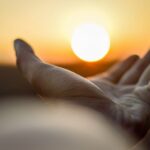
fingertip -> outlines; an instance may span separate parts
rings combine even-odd
[[[14,46],[16,53],[18,53],[23,50],[33,53],[34,53],[31,47],[28,43],[21,39],[17,39],[15,40],[14,41]]]
[[[21,47],[19,46],[26,44],[24,43],[26,42],[21,39],[15,39],[14,41],[14,45],[15,49],[17,49]]]
[[[135,55],[131,55],[129,58],[133,60],[136,60],[140,59],[139,55],[133,54]]]
[[[24,42],[24,40],[23,40],[19,38],[14,40],[14,44],[21,43],[19,42]]]
[[[135,55],[131,55],[127,57],[127,58],[122,61],[125,63],[133,63],[140,59],[140,57],[138,55],[134,54]]]

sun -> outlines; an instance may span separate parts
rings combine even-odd
[[[92,62],[97,61],[101,59],[108,53],[110,46],[110,38],[108,33],[105,29],[104,27],[96,25],[97,24],[93,24],[89,23],[91,24],[83,24],[76,28],[72,36],[71,45],[72,48],[75,54],[81,59],[85,61],[87,61]]]

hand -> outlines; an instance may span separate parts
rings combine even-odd
[[[48,97],[54,99],[62,99],[66,100],[86,106],[98,111],[109,117],[114,121],[125,129],[139,136],[143,136],[149,128],[150,104],[149,100],[150,96],[149,87],[150,89],[150,84],[148,84],[150,77],[150,67],[148,66],[150,61],[150,52],[148,52],[144,58],[140,59],[136,56],[132,56],[130,57],[107,72],[107,76],[94,77],[89,80],[82,77],[72,72],[62,68],[53,65],[49,65],[42,62],[34,53],[32,49],[28,44],[21,40],[15,40],[15,47],[17,59],[17,63],[20,70],[25,77],[33,86],[40,95],[44,97]]]
[[[139,57],[135,55],[128,57],[127,59],[120,63],[114,66],[105,73],[103,74],[97,75],[94,77],[88,78],[107,94],[107,96],[111,97],[114,102],[119,104],[121,106],[125,107],[124,110],[118,111],[118,109],[116,114],[119,116],[115,116],[116,118],[119,122],[119,124],[123,124],[123,126],[133,132],[137,132],[138,135],[144,135],[146,131],[149,127],[149,107],[150,103],[149,101],[150,93],[149,89],[150,85],[148,83],[150,79],[150,65],[149,67],[150,59],[150,52],[149,52],[141,59],[139,59]],[[133,128],[130,127],[134,124]],[[134,114],[128,114],[132,112]],[[129,118],[127,119],[123,118],[125,117]],[[131,120],[131,125],[130,123]]]

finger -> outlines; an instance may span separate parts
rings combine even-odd
[[[31,82],[33,74],[34,74],[36,66],[38,66],[42,63],[40,59],[36,57],[36,56],[31,46],[27,44],[27,43],[20,39],[18,39],[14,41],[14,49],[15,47],[17,65],[19,69],[23,75],[24,76],[26,77],[29,82]]]
[[[134,84],[137,83],[137,82],[139,79],[141,75],[145,69],[150,63],[150,51],[148,51],[148,52],[142,59],[137,61],[133,67],[131,67],[131,69],[126,72],[124,76],[123,76],[119,82],[120,85]]]
[[[148,83],[150,80],[150,65],[149,65],[144,72],[141,77],[138,83],[139,86],[140,84],[140,86],[148,84]]]
[[[120,63],[119,63],[114,66],[109,70],[108,69],[108,74],[103,78],[107,80],[108,80],[114,83],[117,83],[124,73],[128,71],[135,62],[137,62],[137,61],[139,58],[139,56],[135,55],[133,55],[129,57]]]
[[[28,44],[21,40],[16,40],[14,44],[15,46],[16,54],[20,70],[26,78],[33,86],[40,95],[46,97],[62,99],[68,100],[75,100],[79,103],[85,105],[86,105],[95,109],[97,108],[101,110],[102,111],[106,111],[110,109],[108,108],[111,108],[112,103],[103,93],[97,86],[88,80],[72,72],[62,68],[52,65],[44,64],[40,59],[36,57],[32,49]]]
[[[49,65],[44,63],[39,59],[36,57],[31,47],[26,43],[22,40],[16,40],[14,45],[15,45],[16,54],[18,63],[20,70],[30,83],[35,86],[37,90],[39,90],[40,93],[48,96],[58,96],[64,94],[64,95],[67,94],[65,90],[66,90],[67,87],[70,91],[72,87],[70,86],[81,86],[81,90],[83,84],[85,87],[84,81],[85,83],[88,81],[87,80],[76,74],[72,72],[66,70],[62,68],[54,66],[55,65]],[[91,88],[98,90],[98,88],[92,84],[91,85],[90,89]],[[68,96],[70,94],[72,94],[68,92]],[[79,83],[81,82],[82,83],[81,85]],[[79,84],[79,85],[76,85],[76,83]],[[87,83],[88,84],[89,83],[90,85],[90,82]],[[78,94],[81,92],[77,91],[80,92],[76,94]]]

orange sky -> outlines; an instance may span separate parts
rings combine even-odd
[[[150,0],[0,0],[0,63],[13,64],[15,63],[15,59],[12,44],[14,39],[19,37],[24,39],[31,43],[35,50],[38,55],[43,59],[53,63],[59,63],[74,62],[79,60],[73,53],[71,49],[70,42],[72,33],[77,26],[83,23],[95,23],[104,26],[108,31],[110,35],[111,39],[111,44],[110,51],[106,58],[111,59],[124,57],[130,53],[134,53],[143,54],[150,46]]]

